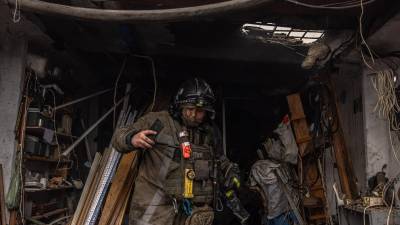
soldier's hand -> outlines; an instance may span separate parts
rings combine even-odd
[[[150,135],[156,135],[157,133],[156,131],[150,130],[144,130],[134,135],[131,140],[132,145],[136,148],[148,149],[151,148],[155,144],[153,140],[148,137]]]

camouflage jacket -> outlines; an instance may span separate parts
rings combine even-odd
[[[177,164],[173,160],[174,154],[170,147],[176,148],[176,142],[173,141],[176,129],[171,126],[173,119],[167,111],[151,112],[138,119],[134,124],[121,128],[117,130],[113,140],[113,145],[116,150],[123,153],[133,151],[141,151],[141,160],[138,175],[135,181],[135,186],[132,198],[130,213],[130,221],[137,221],[129,224],[160,224],[164,225],[171,224],[169,221],[173,220],[174,212],[171,198],[164,192],[164,186],[166,178],[171,171],[177,168]],[[196,128],[188,130],[189,131],[191,143],[199,145],[205,145],[213,146],[217,160],[220,160],[219,173],[221,177],[229,170],[231,163],[222,152],[220,135],[217,129],[208,123],[206,123]],[[140,131],[149,129],[158,118],[164,127],[157,136],[156,143],[151,149],[145,150],[132,148],[127,139]]]

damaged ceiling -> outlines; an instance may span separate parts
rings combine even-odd
[[[293,28],[335,32],[346,29],[351,30],[357,30],[359,23],[360,7],[337,10],[312,8],[302,6],[286,1],[271,1],[270,3],[232,13],[226,13],[201,17],[189,20],[164,23],[146,23],[90,21],[79,20],[63,16],[30,13],[27,17],[42,29],[53,41],[51,45],[58,51],[77,56],[88,65],[96,76],[114,77],[120,66],[120,62],[124,55],[135,54],[144,55],[153,57],[157,65],[157,69],[163,71],[159,77],[185,76],[189,73],[211,78],[213,83],[217,83],[229,81],[232,87],[243,85],[248,85],[247,90],[261,83],[281,90],[283,86],[290,90],[303,85],[312,72],[303,70],[300,65],[307,53],[308,45],[292,45],[272,43],[251,35],[247,35],[242,32],[242,26],[247,23],[255,23],[262,24],[273,23],[279,26],[287,26]],[[76,0],[62,3],[74,6],[104,9],[145,10],[178,8],[196,6],[203,4],[220,2],[213,0],[204,1],[192,0],[188,1],[154,0],[129,1],[125,0],[117,1],[94,0],[86,2]],[[364,19],[366,25],[374,25],[365,32],[373,32],[391,16],[393,11],[398,8],[399,2],[387,0],[365,0]],[[303,0],[305,4],[334,6],[349,4],[349,1],[339,0]],[[248,76],[255,79],[242,79]],[[276,91],[272,89],[270,94]]]

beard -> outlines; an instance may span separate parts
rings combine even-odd
[[[197,121],[193,118],[189,118],[184,116],[182,116],[182,120],[184,125],[188,127],[197,127],[203,122],[201,121]]]

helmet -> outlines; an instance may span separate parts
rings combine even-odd
[[[181,109],[182,105],[192,105],[203,108],[210,113],[209,114],[210,119],[214,119],[215,115],[215,112],[213,107],[215,102],[215,97],[213,92],[209,84],[200,78],[195,78],[185,81],[179,88],[177,93],[174,98],[170,108],[170,113],[175,117],[180,117]]]

